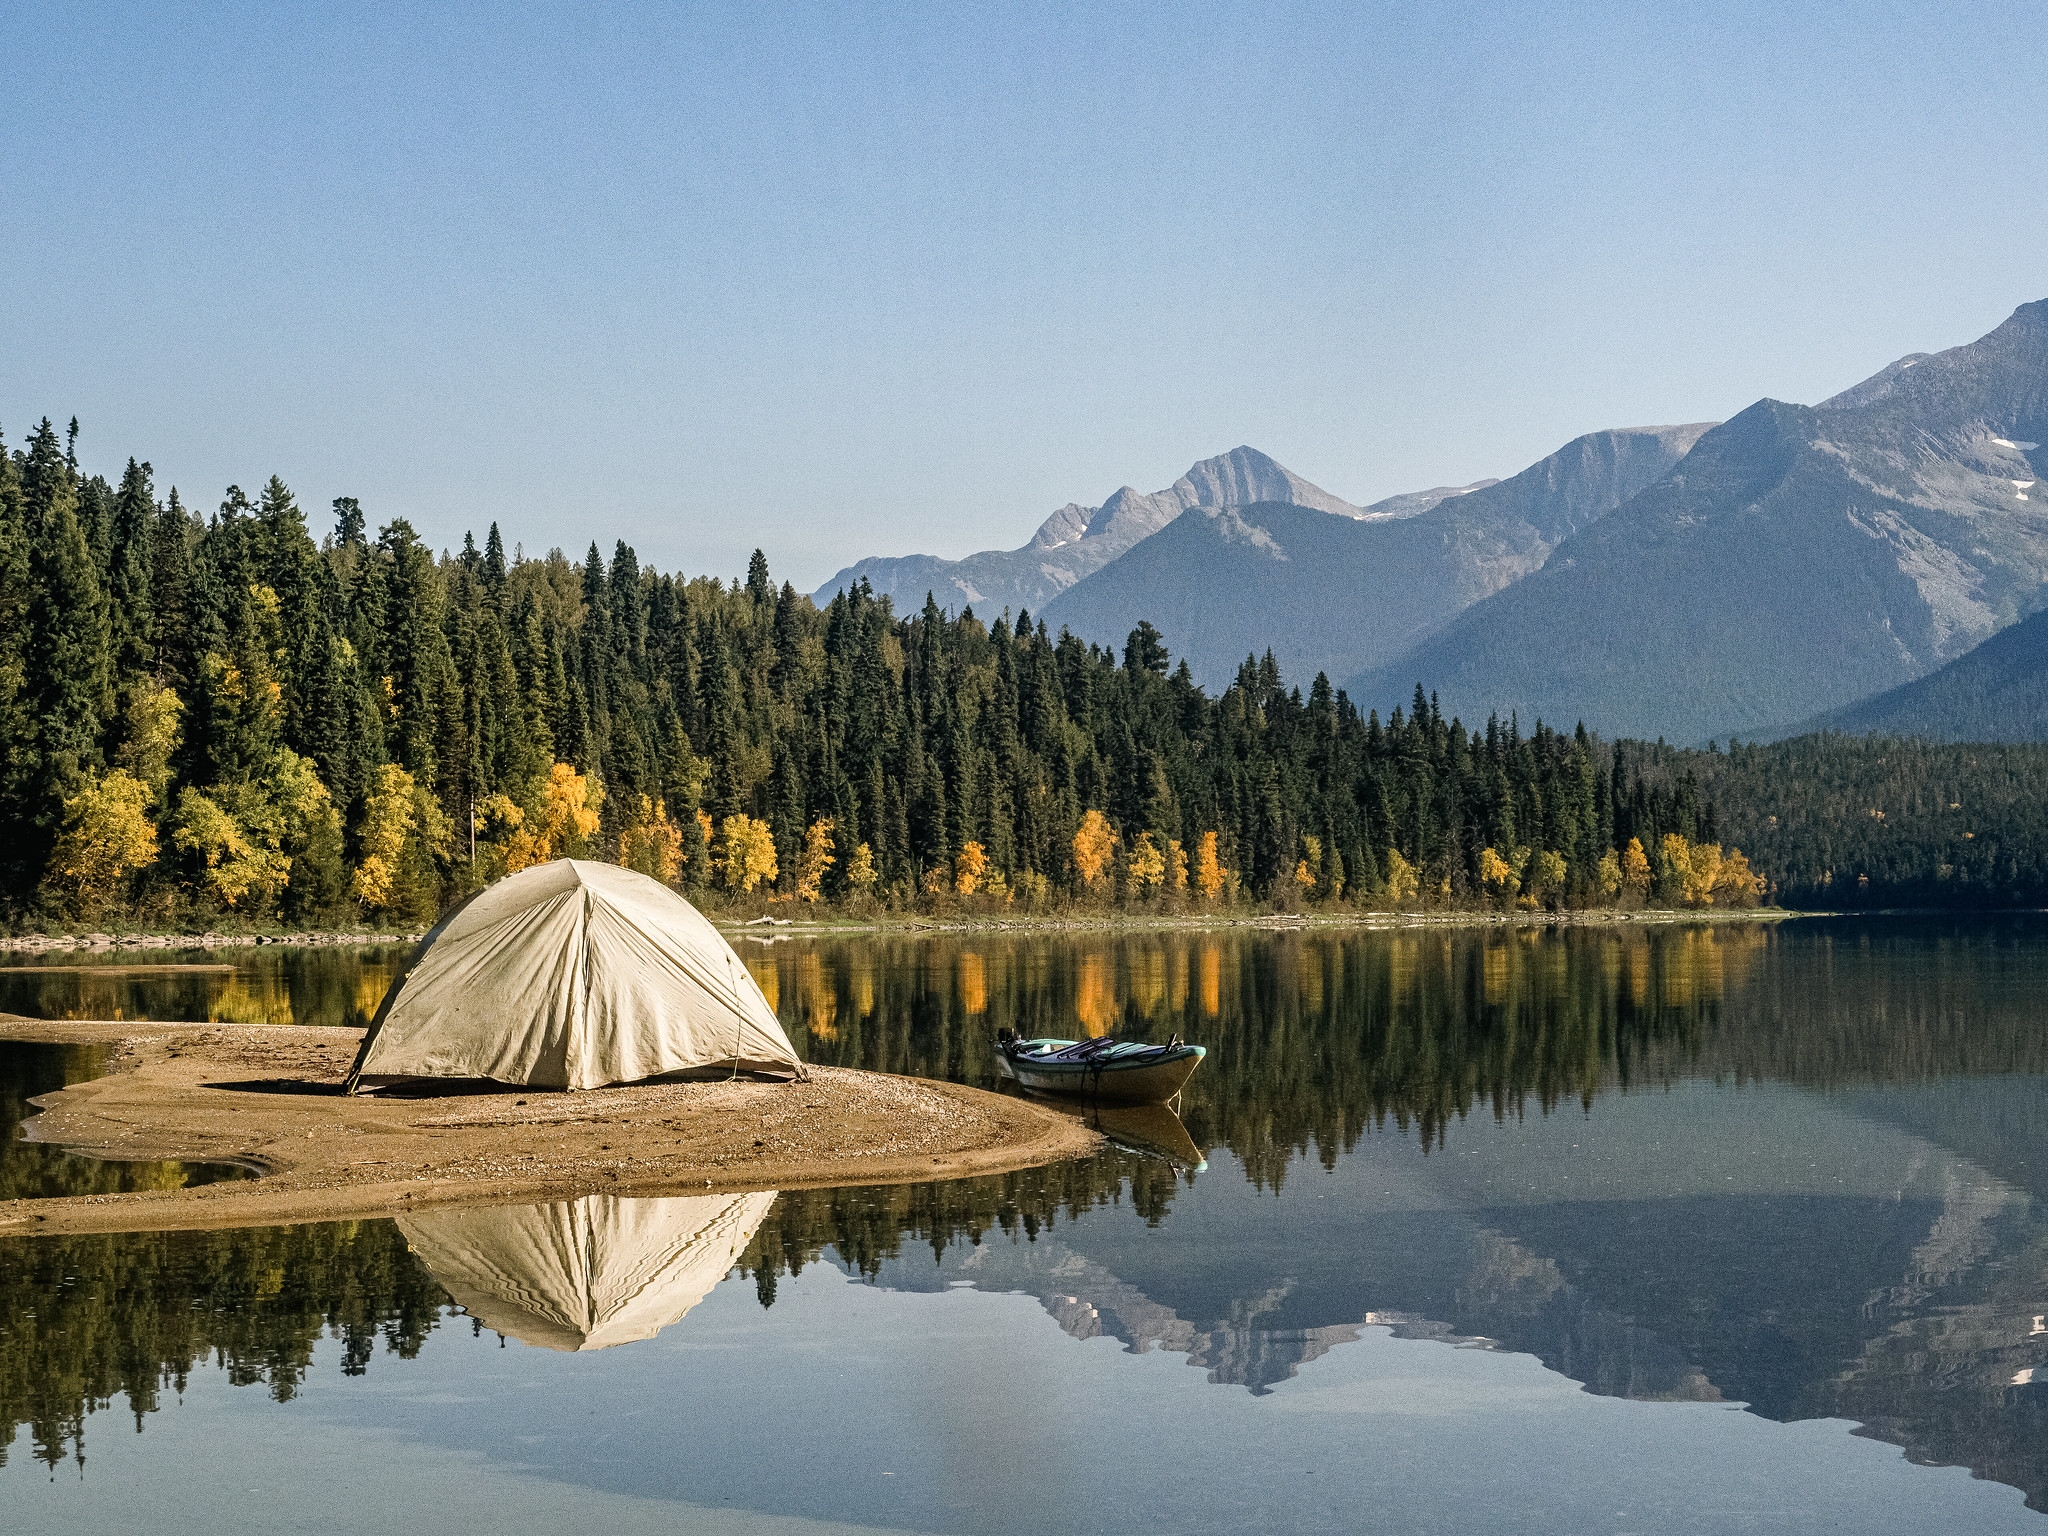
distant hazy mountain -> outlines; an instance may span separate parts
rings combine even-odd
[[[1707,423],[1598,432],[1581,437],[1509,480],[1378,503],[1369,520],[1335,519],[1278,504],[1197,506],[1053,600],[1041,613],[1051,627],[1118,644],[1142,618],[1154,623],[1206,684],[1225,684],[1246,656],[1272,649],[1285,677],[1304,681],[1320,670],[1339,678],[1392,658],[1471,604],[1542,566],[1554,547],[1669,471],[1707,429]]]
[[[1785,736],[1824,729],[1859,734],[1917,735],[1944,741],[2048,742],[2048,611],[2042,611],[1996,634],[1966,654],[1918,680],[1785,730]]]
[[[1170,488],[1147,495],[1125,486],[1096,508],[1069,504],[1052,514],[1023,549],[979,553],[954,561],[927,555],[867,558],[837,573],[814,594],[821,606],[839,591],[865,577],[878,595],[892,595],[899,611],[920,607],[929,590],[948,611],[971,604],[989,618],[1007,608],[1028,607],[1035,612],[1056,595],[1173,521],[1189,508],[1281,503],[1351,520],[1409,516],[1464,487],[1413,493],[1370,508],[1359,508],[1296,476],[1263,453],[1242,446],[1229,453],[1197,463]]]
[[[1704,436],[1675,471],[1558,548],[1543,569],[1476,604],[1407,654],[1351,680],[1360,705],[1401,703],[1419,679],[1467,719],[1512,709],[1567,725],[1580,718],[1604,731],[1689,741],[1766,732],[1901,685],[1960,655],[2039,606],[2048,569],[2048,496],[2035,486],[2048,458],[2048,301],[2027,305],[1982,340],[1937,355],[1909,357],[1816,408],[1764,400]]]

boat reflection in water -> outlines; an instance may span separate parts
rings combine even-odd
[[[1172,1106],[1165,1104],[1094,1104],[1069,1097],[1018,1089],[1018,1096],[1078,1119],[1125,1150],[1162,1159],[1195,1174],[1207,1170],[1207,1159]]]
[[[531,1345],[567,1352],[592,1351],[650,1338],[691,1311],[730,1272],[778,1197],[771,1191],[737,1195],[643,1198],[597,1195],[532,1205],[434,1211],[401,1218],[398,1224],[414,1255],[465,1312],[485,1326]]]

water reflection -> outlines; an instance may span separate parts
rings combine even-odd
[[[1130,1104],[1100,1103],[1059,1095],[1035,1093],[1006,1084],[1007,1091],[1081,1121],[1125,1150],[1160,1158],[1195,1173],[1206,1171],[1207,1161],[1176,1112],[1163,1104]]]
[[[343,1340],[342,1371],[353,1376],[366,1370],[381,1337],[388,1351],[409,1359],[438,1320],[445,1294],[409,1254],[394,1224],[379,1221],[189,1233],[159,1233],[0,1240],[0,1466],[19,1428],[25,1428],[36,1460],[53,1467],[70,1455],[85,1465],[85,1419],[123,1398],[138,1431],[169,1395],[183,1395],[193,1374],[213,1360],[235,1385],[262,1385],[281,1403],[295,1396],[324,1333]]]
[[[1067,1334],[1180,1355],[1221,1387],[1263,1395],[1369,1329],[1529,1355],[1595,1394],[1642,1401],[1739,1404],[1768,1420],[1847,1418],[1921,1462],[1966,1465],[2048,1506],[2048,1061],[2037,1001],[2048,978],[2048,923],[2004,919],[1610,931],[831,939],[764,946],[748,956],[809,1059],[991,1083],[994,1030],[1060,1035],[1091,1027],[1160,1039],[1176,1029],[1212,1049],[1185,1099],[1184,1144],[1129,1134],[1096,1159],[1002,1176],[886,1188],[790,1191],[757,1209],[703,1202],[564,1202],[540,1212],[420,1216],[350,1229],[350,1259],[337,1230],[0,1243],[0,1412],[32,1427],[39,1456],[59,1455],[111,1395],[191,1369],[191,1338],[150,1331],[202,1295],[201,1327],[239,1335],[230,1368],[288,1394],[323,1327],[345,1327],[355,1370],[380,1330],[405,1354],[452,1293],[480,1325],[571,1348],[679,1317],[731,1262],[765,1307],[788,1278],[822,1263],[899,1292],[970,1287],[1031,1295]],[[636,1204],[706,1207],[714,1232],[680,1243],[697,1219],[599,1214]]]
[[[799,940],[741,949],[807,1060],[996,1086],[992,1037],[1004,1026],[1029,1036],[1072,1037],[1078,1030],[1162,1041],[1177,1031],[1210,1052],[1183,1097],[1182,1116],[1197,1144],[1230,1150],[1259,1182],[1279,1188],[1299,1157],[1329,1167],[1371,1127],[1393,1127],[1437,1148],[1474,1111],[1495,1121],[1581,1105],[1610,1090],[1666,1085],[1694,1075],[1824,1086],[2048,1070],[2048,1034],[2038,1029],[2034,987],[2048,978],[2048,923],[2032,916],[1989,920],[1915,919],[1728,926],[1276,933],[1240,930],[1088,937],[1036,934]]]
[[[728,1274],[763,1222],[777,1195],[767,1192],[733,1196],[642,1198],[594,1195],[568,1201],[481,1209],[432,1211],[400,1219],[398,1225],[417,1259],[469,1316],[498,1333],[546,1348],[572,1352],[601,1349],[648,1338],[681,1319]]]
[[[59,1045],[0,1041],[0,1200],[176,1189],[249,1176],[246,1170],[229,1165],[158,1161],[109,1161],[67,1152],[57,1147],[21,1139],[23,1122],[36,1112],[29,1100],[104,1075],[108,1068],[108,1048],[96,1045]]]
[[[162,958],[142,962],[130,954],[65,953],[61,956],[0,955],[0,1011],[39,1019],[88,1019],[366,1026],[412,947],[386,944],[367,946],[271,946],[158,952]]]

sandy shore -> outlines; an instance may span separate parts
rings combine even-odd
[[[447,1205],[509,1203],[596,1192],[651,1194],[896,1182],[1002,1171],[1086,1154],[1102,1144],[1099,1135],[1049,1108],[960,1085],[814,1066],[809,1083],[715,1082],[616,1088],[571,1094],[504,1090],[431,1097],[345,1096],[339,1091],[361,1031],[301,1026],[37,1021],[0,1016],[0,1039],[112,1046],[111,1074],[37,1099],[44,1111],[26,1125],[33,1138],[85,1154],[128,1159],[234,1162],[265,1176],[175,1191],[0,1202],[0,1235],[208,1228],[362,1218]]]

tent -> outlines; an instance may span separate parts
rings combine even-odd
[[[773,1191],[746,1195],[640,1198],[599,1195],[537,1205],[431,1211],[399,1218],[398,1225],[413,1252],[458,1305],[487,1327],[530,1344],[563,1351],[595,1350],[651,1337],[692,1310],[730,1271],[777,1199]]]
[[[695,908],[655,879],[609,864],[559,859],[498,880],[459,906],[428,933],[387,993],[360,1047],[347,1089],[405,1078],[482,1078],[539,1088],[586,1089],[700,1068],[804,1075],[799,1060],[772,1007],[730,946]]]

